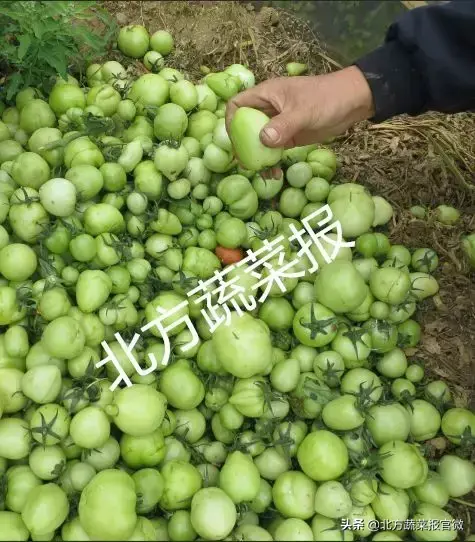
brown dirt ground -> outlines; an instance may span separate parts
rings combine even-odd
[[[471,114],[448,115],[428,114],[417,118],[400,117],[380,125],[362,124],[336,140],[333,145],[341,163],[340,177],[365,184],[375,193],[386,197],[394,206],[396,213],[389,230],[391,241],[411,247],[431,247],[439,253],[440,263],[436,276],[440,284],[439,296],[423,303],[416,318],[423,326],[423,338],[420,345],[409,354],[422,362],[433,377],[445,379],[450,383],[458,405],[475,407],[475,273],[471,272],[460,249],[460,236],[475,230],[475,116]],[[151,33],[161,28],[169,30],[175,38],[176,49],[167,59],[167,64],[181,70],[194,81],[200,78],[200,66],[205,65],[217,71],[236,61],[248,65],[258,80],[284,75],[286,61],[308,62],[310,74],[325,73],[340,66],[328,56],[323,44],[307,25],[286,12],[265,7],[259,10],[244,2],[154,1],[107,1],[102,4],[114,15],[119,24],[144,24]],[[453,205],[463,213],[457,226],[444,226],[436,222],[431,212],[426,220],[415,219],[409,212],[410,206],[418,204],[433,210],[439,204]],[[458,515],[470,523],[469,509],[465,508]],[[135,68],[144,72],[144,66],[136,61]]]

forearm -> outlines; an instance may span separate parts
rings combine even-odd
[[[385,44],[354,63],[361,70],[371,89],[375,112],[373,119],[379,122],[396,115],[404,113],[415,115],[431,110],[452,113],[475,109],[475,2],[452,2],[442,5],[419,8],[406,13],[389,28]]]

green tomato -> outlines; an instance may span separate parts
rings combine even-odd
[[[279,204],[279,209],[282,214],[287,217],[295,218],[300,216],[304,208],[307,203],[307,199],[303,190],[299,188],[290,187],[283,190],[280,197]]]
[[[145,113],[149,107],[159,107],[165,103],[169,96],[169,84],[166,79],[159,74],[145,74],[138,78],[132,85],[128,93],[127,98],[134,101],[137,108],[137,112],[141,115]]]
[[[377,299],[391,305],[396,305],[403,302],[411,289],[411,280],[409,274],[402,270],[392,267],[387,267],[374,270],[370,278],[370,287],[373,294]]]
[[[353,506],[350,495],[341,483],[336,481],[326,481],[319,486],[315,495],[315,511],[319,514],[332,518],[340,518],[349,514]]]
[[[12,243],[1,249],[0,250],[0,272],[7,280],[22,281],[27,279],[35,272],[37,265],[37,258],[35,252],[27,245],[19,243]]]
[[[41,404],[52,403],[58,396],[61,389],[61,372],[59,368],[53,365],[42,365],[30,369],[23,375],[21,383],[21,389],[24,395],[36,403]]]
[[[115,394],[113,404],[105,408],[106,412],[112,417],[115,424],[118,427],[125,433],[134,436],[144,436],[153,432],[159,427],[163,420],[166,408],[166,399],[164,395],[149,386],[141,384],[135,384],[134,386],[121,389]]]
[[[408,438],[411,428],[411,417],[409,413],[403,406],[398,403],[391,403],[383,405],[375,405],[370,408],[366,420],[366,426],[373,440],[377,446],[381,446],[391,441],[397,440],[404,441]]]
[[[22,109],[20,113],[19,124],[20,128],[31,135],[36,130],[43,127],[54,127],[56,124],[56,116],[48,103],[40,99],[35,99],[27,102]]]
[[[475,414],[469,410],[464,408],[452,408],[447,410],[443,416],[441,422],[441,431],[450,442],[459,445],[464,434],[475,435]]]
[[[254,499],[258,493],[260,485],[260,477],[258,469],[250,456],[238,451],[229,453],[220,472],[219,486],[230,498],[236,504]]]
[[[241,220],[237,218],[232,217],[227,220],[221,222],[216,231],[216,239],[218,244],[226,248],[236,248],[242,245],[242,243],[247,239],[247,231],[245,223]]]
[[[330,208],[335,219],[340,222],[342,230],[343,236],[353,238],[358,236],[370,230],[374,221],[375,211],[375,206],[371,196],[364,193],[351,194],[351,197],[343,197],[336,199],[330,203]]]
[[[40,201],[44,208],[52,215],[60,217],[67,217],[72,215],[75,209],[77,195],[76,194],[76,188],[73,183],[66,179],[58,178],[47,180],[39,189]]]
[[[259,318],[267,324],[271,330],[276,331],[288,329],[291,327],[294,319],[295,312],[290,302],[285,297],[281,297],[277,298],[267,298],[262,304],[259,309]]]
[[[18,418],[2,418],[0,421],[0,457],[9,460],[17,460],[22,459],[28,456],[31,444],[31,436],[29,432],[29,427],[27,422]]]
[[[227,537],[234,527],[237,517],[236,509],[234,503],[222,489],[214,487],[200,489],[193,497],[191,504],[191,522],[196,532],[202,537],[207,540],[222,540]]]
[[[441,421],[441,417],[437,409],[430,403],[422,399],[418,399],[410,403],[409,411],[411,422],[411,427],[410,434],[415,441],[423,441],[431,439],[435,437],[440,429]]]
[[[454,455],[445,455],[440,459],[438,467],[438,472],[442,478],[445,487],[450,497],[461,497],[472,491],[475,486],[475,469],[473,463],[469,460],[463,459]]]
[[[138,25],[129,25],[121,28],[117,41],[117,45],[121,52],[127,56],[134,58],[139,58],[144,56],[149,47],[150,41],[150,37],[145,27]]]
[[[201,487],[202,483],[202,479],[200,473],[194,466],[187,462],[178,460],[173,460],[166,463],[163,467],[161,471],[164,483],[164,487],[162,496],[160,500],[160,506],[168,510],[174,510],[185,509],[189,507],[193,496]]]
[[[84,109],[86,102],[85,96],[81,88],[72,84],[61,84],[54,87],[49,96],[49,105],[56,115],[58,117],[64,113],[69,109],[73,107]]]
[[[225,370],[240,378],[248,378],[263,372],[271,361],[272,347],[268,330],[263,322],[254,318],[246,312],[241,316],[233,311],[230,321],[230,325],[220,326],[214,333],[212,339],[214,350],[219,361]]]
[[[393,522],[398,521],[405,521],[409,516],[409,507],[410,501],[409,496],[405,490],[395,488],[387,484],[381,483],[378,491],[375,497],[371,502],[371,506],[377,518],[382,521],[389,521]]]
[[[174,41],[172,35],[168,32],[164,30],[157,30],[150,38],[150,48],[154,51],[156,51],[165,56],[169,54],[172,50],[174,45]]]
[[[96,408],[91,406],[83,409],[75,414],[71,421],[70,429],[70,433],[74,443],[81,447],[86,449],[97,448],[103,445],[107,441],[110,436],[110,423],[108,417],[102,409]]]
[[[261,175],[257,174],[252,178],[252,186],[256,193],[259,199],[269,200],[276,196],[282,188],[284,181],[283,174],[280,178],[274,179],[263,178]]]
[[[170,181],[176,181],[187,166],[189,157],[185,147],[181,143],[179,147],[173,147],[163,144],[156,149],[154,156],[154,162],[156,169],[160,172]]]
[[[309,525],[303,520],[296,518],[290,518],[281,522],[275,530],[273,536],[273,540],[278,541],[307,541],[313,539],[313,534]]]
[[[455,521],[451,515],[442,508],[426,503],[420,503],[413,517],[417,524],[421,524],[426,521],[435,520],[436,524],[435,529],[425,530],[415,530],[415,536],[416,540],[429,541],[452,541],[456,539],[458,535],[458,533],[454,525]],[[447,524],[449,525],[449,529],[442,528]]]
[[[161,375],[159,386],[160,390],[166,397],[171,406],[184,410],[196,408],[202,401],[205,394],[205,390],[203,384],[199,378],[186,366],[175,363],[164,370]]]
[[[43,184],[47,182],[50,177],[50,168],[48,162],[38,154],[31,152],[24,152],[13,160],[11,175],[12,177],[18,185],[30,187],[38,190]]]
[[[309,519],[314,515],[315,509],[315,496],[317,489],[315,482],[303,473],[298,471],[289,471],[280,475],[276,480],[272,489],[272,497],[277,510],[285,517],[291,517],[305,520]]]
[[[134,481],[137,494],[141,496],[140,500],[137,504],[137,511],[143,515],[152,511],[158,503],[163,493],[164,485],[163,479],[158,470],[151,468],[145,468],[137,471],[132,474],[132,478]]]
[[[282,159],[283,148],[269,148],[263,145],[260,140],[260,132],[269,121],[269,117],[260,111],[247,107],[240,107],[235,113],[231,122],[230,131],[230,137],[239,160],[246,169],[257,171],[276,165]]]
[[[428,466],[426,461],[416,445],[410,444],[398,440],[394,440],[386,443],[380,447],[379,452],[382,468],[381,476],[386,483],[396,488],[403,489],[407,489],[420,484],[427,478]]]
[[[304,438],[297,451],[297,458],[300,466],[306,475],[312,479],[318,481],[325,481],[337,479],[346,470],[348,463],[348,451],[343,441],[338,436],[328,431],[323,430],[310,433]]]
[[[317,301],[337,313],[351,312],[362,304],[367,295],[367,288],[362,277],[351,262],[343,260],[337,260],[328,264],[321,269],[315,281],[315,293]]]
[[[43,536],[53,532],[66,520],[69,512],[69,504],[66,493],[57,485],[53,483],[49,483],[33,488],[28,497],[21,513],[22,520],[33,537]]]
[[[88,535],[92,538],[107,540],[126,540],[133,534],[137,520],[135,509],[137,500],[134,481],[125,471],[107,469],[97,473],[82,492],[80,497],[78,511],[81,524]]]
[[[326,426],[335,431],[344,431],[353,430],[359,427],[364,423],[365,419],[358,410],[357,405],[357,399],[353,395],[345,394],[332,400],[325,405],[322,412],[322,419]]]
[[[447,505],[450,497],[448,487],[450,484],[452,479],[451,475],[455,473],[448,472],[450,477],[447,481],[446,485],[444,478],[440,473],[433,471],[429,471],[426,480],[421,484],[412,488],[412,492],[419,501],[428,503],[443,508]],[[445,458],[451,456],[444,456],[441,460],[439,467],[440,471],[440,465]]]
[[[181,106],[174,103],[167,103],[158,108],[154,121],[154,133],[156,138],[160,140],[167,140],[171,139],[180,140],[186,131],[188,126],[188,118],[185,110]]]
[[[318,303],[311,302],[302,306],[296,313],[293,320],[293,331],[298,340],[304,345],[314,347],[321,347],[331,342],[338,332],[337,327],[335,313]]]
[[[44,331],[42,340],[45,348],[50,355],[62,359],[71,359],[79,355],[85,345],[85,336],[80,324],[75,320],[69,316],[63,316],[51,322],[47,325]]]
[[[66,457],[61,447],[57,445],[41,447],[35,447],[32,451],[29,457],[29,465],[33,473],[42,480],[51,481],[57,477],[59,468],[66,462]]]
[[[16,141],[12,139],[7,139],[0,142],[0,165],[10,162],[14,160],[24,152],[21,144]]]
[[[313,202],[323,202],[327,197],[330,191],[330,186],[327,180],[323,178],[317,177],[313,177],[305,184],[305,195],[308,201]]]

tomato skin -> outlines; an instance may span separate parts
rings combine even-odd
[[[121,28],[117,41],[117,44],[122,53],[123,53],[127,56],[134,58],[142,58],[149,48],[150,38],[146,28],[140,25],[129,25]]]
[[[267,326],[260,320],[253,318],[249,313],[245,313],[240,316],[235,311],[231,315],[231,324],[227,326],[219,326],[212,336],[213,347],[218,359],[225,370],[239,378],[248,378],[262,373],[268,366],[272,359],[272,348],[270,336]]]
[[[137,517],[135,510],[137,500],[134,481],[125,471],[107,469],[98,473],[85,488],[81,494],[78,510],[81,524],[84,529],[91,538],[113,540],[128,539],[132,534],[136,525]],[[100,504],[106,494],[107,498]]]
[[[316,483],[304,474],[298,471],[289,471],[280,475],[275,482],[272,489],[272,494],[275,505],[278,511],[286,517],[293,517],[306,520],[312,517],[314,513],[314,501],[317,488]]]
[[[386,443],[380,447],[379,452],[382,459],[382,471],[381,475],[384,481],[396,488],[403,489],[407,489],[424,482],[427,476],[428,470],[427,462],[420,452],[417,446],[400,441],[394,440]],[[392,454],[385,456],[388,453]]]
[[[325,430],[309,433],[304,439],[298,449],[297,454],[297,458],[300,465],[305,474],[314,480],[319,481],[325,481],[338,478],[346,469],[348,464],[348,452],[346,447],[342,440],[334,434]]]
[[[219,482],[220,488],[226,492],[235,504],[247,501],[250,501],[256,497],[259,491],[260,483],[260,475],[258,469],[249,455],[237,451],[228,454],[225,463],[221,469]]]
[[[453,408],[446,411],[441,420],[441,428],[444,435],[450,441],[455,444],[459,444],[464,431],[470,432],[468,433],[475,436],[475,414],[467,409],[461,408]]]

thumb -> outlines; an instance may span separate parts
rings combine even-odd
[[[260,136],[261,142],[268,147],[279,147],[284,146],[294,138],[303,128],[303,122],[293,113],[281,113],[271,119],[261,131]]]

